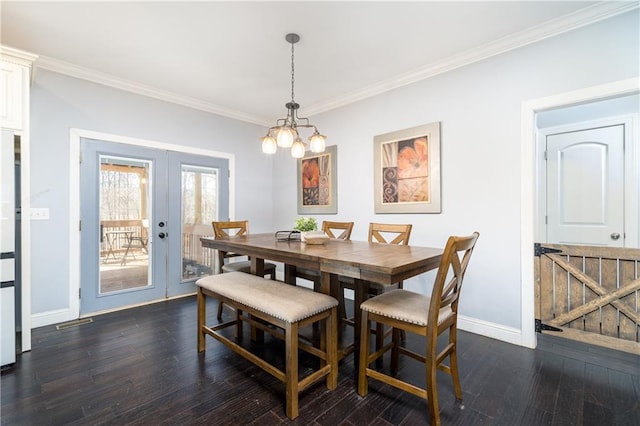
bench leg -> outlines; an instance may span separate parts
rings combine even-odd
[[[286,371],[285,375],[286,383],[286,414],[289,419],[295,419],[299,415],[298,398],[298,327],[298,323],[288,324],[285,329],[286,353]]]
[[[203,292],[201,287],[198,287],[197,298],[197,338],[198,352],[202,352],[205,351],[205,334],[202,328],[205,326],[206,314],[206,297]]]
[[[326,379],[326,385],[329,390],[333,390],[337,387],[338,377],[338,356],[337,352],[338,342],[338,310],[335,306],[331,311],[331,315],[324,321],[326,332],[326,337],[323,337],[324,343],[323,343],[327,358],[327,363],[332,367]]]

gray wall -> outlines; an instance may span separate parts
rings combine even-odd
[[[69,223],[69,160],[70,129],[75,128],[209,150],[235,154],[236,168],[236,218],[250,220],[253,232],[272,230],[272,158],[261,154],[259,139],[265,131],[259,126],[253,125],[137,95],[40,69],[38,69],[31,90],[31,204],[33,208],[50,208],[50,220],[31,221],[32,225],[32,315],[69,309]]]
[[[413,223],[412,244],[442,247],[450,234],[467,234],[477,230],[481,235],[470,267],[461,301],[461,314],[478,320],[521,330],[521,243],[520,239],[521,173],[521,108],[524,101],[609,82],[639,76],[638,10],[549,39],[314,117],[313,122],[328,137],[327,144],[338,144],[338,214],[334,216],[316,216],[320,219],[355,220],[353,239],[366,239],[368,222]],[[374,214],[373,189],[373,139],[375,135],[437,121],[441,122],[442,214]],[[295,166],[293,160],[277,158],[274,171],[275,227],[284,228],[296,217]],[[422,292],[430,291],[434,274],[425,274],[404,284],[406,288]]]

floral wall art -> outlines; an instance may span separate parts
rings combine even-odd
[[[440,122],[425,125],[376,136],[374,138],[374,167],[375,213],[441,213],[440,192]]]
[[[298,161],[297,181],[298,187],[298,214],[337,214],[337,196],[336,192],[337,184],[337,146],[328,146],[324,152],[320,153],[308,153]]]

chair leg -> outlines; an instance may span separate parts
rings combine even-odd
[[[366,396],[368,392],[368,380],[366,374],[366,370],[368,367],[368,363],[370,340],[370,322],[368,318],[368,312],[362,310],[362,320],[360,342],[359,367],[358,368],[358,394],[361,396]]]
[[[391,351],[391,374],[396,375],[398,370],[399,358],[399,348],[401,341],[401,335],[404,330],[393,328],[392,331],[392,341],[393,343]]]
[[[217,317],[218,321],[221,321],[222,319],[223,309],[223,305],[222,301],[219,301],[218,306]]]
[[[384,344],[384,339],[385,335],[384,330],[384,324],[377,322],[375,332],[376,335],[375,340],[375,345],[376,351],[380,350]],[[376,360],[376,368],[380,370],[383,366],[383,357],[381,357]]]
[[[427,354],[426,365],[426,381],[427,401],[430,417],[430,424],[436,426],[440,426],[439,407],[437,389],[436,375],[437,369],[435,356],[437,352],[434,350],[431,354]]]
[[[197,298],[197,340],[198,352],[205,352],[205,334],[203,328],[205,324],[206,316],[206,297],[202,291],[201,287],[198,287]]]
[[[450,361],[450,369],[453,382],[454,390],[457,399],[460,403],[461,408],[465,407],[462,405],[463,395],[461,388],[459,374],[458,370],[457,355],[457,327],[451,327],[449,333],[449,342],[453,345],[451,351],[449,355]]]

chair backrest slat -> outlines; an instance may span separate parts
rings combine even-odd
[[[233,236],[242,236],[248,234],[249,225],[247,220],[240,221],[213,221],[212,223],[215,239],[221,239]],[[224,259],[233,257],[244,256],[240,254],[218,250],[218,257],[219,269],[224,265]]]
[[[369,242],[374,242],[378,243],[391,244],[408,245],[412,227],[412,224],[392,224],[370,223],[369,230]]]
[[[435,280],[431,296],[431,305],[429,308],[429,324],[438,324],[438,317],[441,309],[448,306],[451,307],[452,315],[457,315],[458,304],[460,291],[469,261],[477,240],[479,236],[479,232],[474,232],[471,236],[461,237],[452,236],[448,239]]]
[[[355,222],[341,222],[327,221],[323,221],[322,226],[323,231],[329,238],[336,239],[349,240],[351,236],[352,230]],[[340,233],[336,236],[337,231],[343,231]]]

